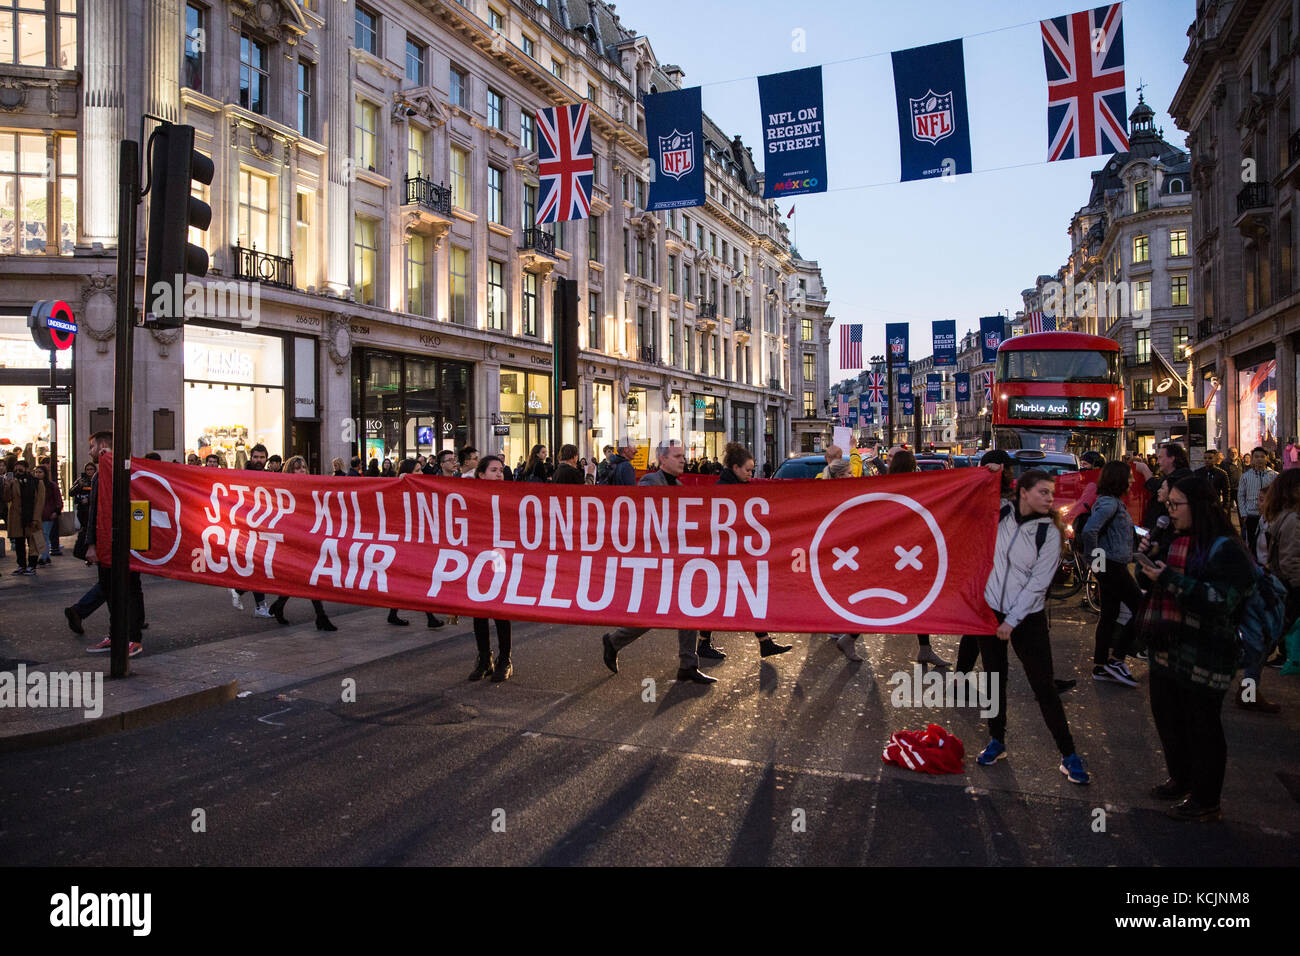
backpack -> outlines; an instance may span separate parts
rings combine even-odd
[[[1040,554],[1048,536],[1051,525],[1051,521],[1047,523],[1040,523],[1036,531],[1036,555]],[[1000,509],[999,522],[1003,521],[1009,515],[1013,513],[1014,505],[1005,502]]]
[[[1287,590],[1285,584],[1273,574],[1251,561],[1255,583],[1239,606],[1236,612],[1238,631],[1241,642],[1257,652],[1267,654],[1286,633],[1286,608]]]

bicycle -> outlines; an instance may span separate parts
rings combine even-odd
[[[1055,600],[1066,600],[1083,589],[1086,603],[1095,611],[1100,612],[1100,588],[1097,576],[1081,555],[1075,551],[1071,538],[1067,535],[1061,559],[1061,564],[1048,590],[1048,597]]]

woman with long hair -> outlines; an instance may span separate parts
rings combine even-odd
[[[1300,468],[1291,468],[1284,471],[1269,487],[1261,503],[1260,512],[1268,527],[1268,570],[1279,578],[1287,587],[1286,620],[1291,623],[1300,620]],[[1300,661],[1293,659],[1288,666],[1288,647],[1280,644],[1275,653],[1267,662],[1271,666],[1286,667],[1285,673],[1295,672],[1300,665]]]
[[[45,499],[41,520],[44,537],[41,553],[38,558],[38,566],[49,566],[52,562],[51,555],[60,553],[55,547],[57,540],[54,534],[59,516],[64,510],[63,497],[57,484],[52,480],[50,466],[44,462],[34,467],[33,476],[45,486]]]
[[[397,471],[391,458],[385,457],[381,464],[380,473],[380,477],[397,477]]]
[[[533,482],[546,482],[551,478],[552,470],[547,461],[548,452],[544,445],[538,444],[533,446],[526,463],[521,471],[517,471],[516,476],[517,480]]]
[[[892,475],[897,474],[916,473],[920,470],[913,452],[903,449],[899,449],[891,456],[889,465],[888,474]],[[916,662],[942,668],[951,666],[930,647],[930,634],[917,634],[918,650]]]
[[[334,477],[346,477],[346,471],[344,467],[344,462],[342,458],[336,457],[332,461],[332,473]],[[288,471],[287,462],[285,471]]]
[[[337,631],[337,627],[333,625],[325,612],[323,603],[319,600],[312,598],[312,604],[316,617],[316,629],[322,631]],[[309,473],[305,459],[301,456],[293,456],[284,463],[282,473],[289,475],[305,475]],[[286,626],[290,623],[285,616],[284,612],[289,597],[280,595],[270,606],[270,613],[280,624]]]
[[[1044,719],[1062,757],[1059,769],[1072,783],[1086,785],[1091,779],[1077,753],[1054,679],[1049,631],[1045,607],[1047,591],[1060,566],[1064,537],[1053,507],[1054,479],[1043,470],[1031,469],[1022,474],[1016,486],[1016,501],[1002,504],[998,522],[993,567],[985,587],[985,599],[999,623],[995,634],[978,636],[986,675],[997,675],[998,709],[989,720],[990,740],[976,762],[987,767],[1006,756],[1008,644],[1020,660]]]
[[[716,484],[723,485],[747,484],[752,480],[755,462],[754,457],[743,444],[737,442],[727,443],[724,452],[723,469]],[[792,645],[783,645],[776,642],[765,632],[755,632],[755,637],[759,640],[760,656],[764,658],[786,652],[792,649]],[[725,652],[711,644],[711,631],[701,630],[697,653],[699,657],[720,660],[726,657]]]
[[[478,653],[478,660],[468,679],[472,681],[478,681],[486,677],[497,683],[503,682],[513,675],[511,656],[511,621],[493,618],[497,636],[498,653],[494,662],[491,652],[488,619],[476,617],[472,620]],[[494,454],[480,457],[474,478],[492,481],[504,481],[504,461]]]
[[[1221,508],[1215,504],[1213,489],[1203,477],[1191,477],[1175,483],[1166,502],[1174,532],[1165,561],[1143,561],[1141,573],[1154,585],[1139,617],[1149,645],[1151,710],[1165,755],[1170,778],[1150,792],[1158,799],[1183,801],[1166,811],[1171,818],[1182,821],[1221,820],[1220,798],[1228,754],[1221,719],[1222,701],[1233,680],[1239,659],[1237,613],[1254,584],[1253,564]]]
[[[1122,462],[1110,462],[1103,467],[1097,483],[1097,497],[1079,540],[1084,559],[1090,562],[1096,548],[1103,552],[1102,568],[1097,574],[1101,608],[1094,636],[1094,680],[1115,682],[1134,688],[1138,685],[1124,661],[1132,646],[1136,614],[1143,602],[1143,595],[1127,566],[1132,560],[1133,523],[1123,500],[1132,481],[1132,469]],[[1122,604],[1128,607],[1131,617],[1115,640],[1115,631]]]

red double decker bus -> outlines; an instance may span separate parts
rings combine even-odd
[[[1124,409],[1118,343],[1110,338],[1072,332],[1046,332],[1013,337],[1000,344],[995,371],[993,402],[994,447],[1009,450],[1024,449],[1078,455],[1097,450],[1110,462],[1120,456]]]

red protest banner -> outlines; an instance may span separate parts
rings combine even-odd
[[[131,459],[131,498],[150,503],[152,534],[148,552],[132,552],[132,570],[205,584],[359,604],[538,621],[805,632],[991,633],[997,625],[982,596],[991,567],[998,503],[998,478],[984,469],[875,478],[667,488],[549,485],[425,477],[339,478],[214,469]],[[99,555],[110,554],[111,480],[99,483]],[[99,474],[112,475],[107,455]]]

